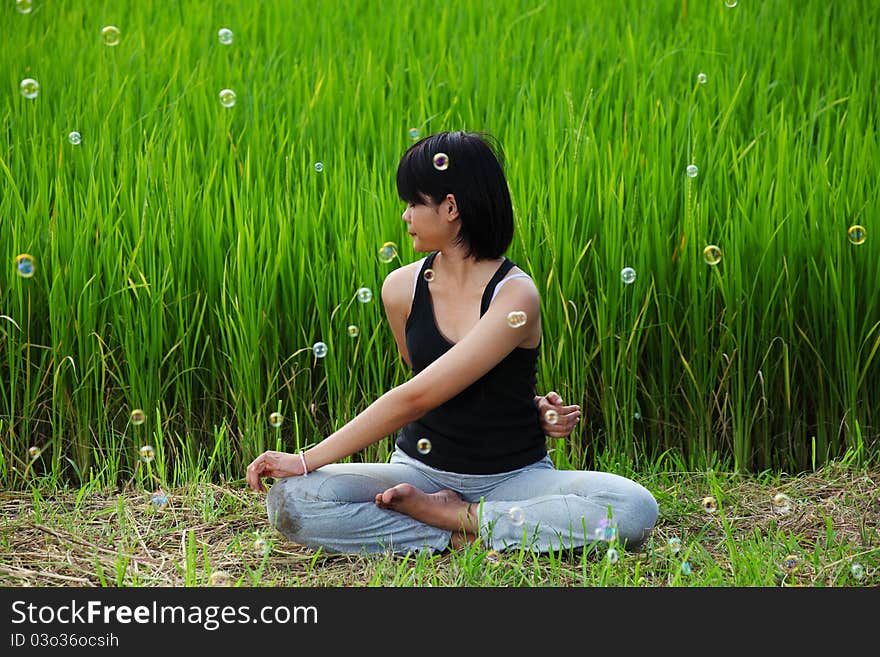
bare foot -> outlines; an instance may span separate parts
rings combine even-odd
[[[381,508],[397,511],[432,526],[455,532],[463,532],[469,535],[478,533],[477,521],[472,513],[471,504],[463,501],[459,495],[450,489],[445,489],[429,494],[408,483],[402,483],[386,490],[382,493],[376,495],[375,504]]]

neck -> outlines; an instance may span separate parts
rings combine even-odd
[[[501,259],[487,260],[477,260],[473,257],[465,257],[463,250],[457,246],[446,249],[440,250],[435,257],[433,265],[435,269],[441,271],[444,279],[454,288],[464,289],[476,283],[483,286],[488,282],[487,274],[487,270],[496,271]]]

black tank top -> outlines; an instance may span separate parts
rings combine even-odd
[[[534,402],[537,368],[538,348],[523,348],[517,347],[485,375],[453,398],[402,428],[395,443],[408,455],[432,467],[446,471],[470,474],[487,474],[511,471],[539,460],[546,454],[546,442]],[[406,344],[414,376],[454,346],[440,332],[436,323],[428,284],[423,274],[426,269],[431,268],[436,252],[432,252],[425,260],[418,275],[410,314],[405,327]],[[506,258],[485,288],[481,302],[480,317],[487,311],[496,286],[515,264]],[[426,443],[419,444],[422,439],[430,440],[430,451],[423,453]]]

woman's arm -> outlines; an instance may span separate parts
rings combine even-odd
[[[529,336],[522,326],[512,329],[507,320],[508,313],[523,311],[534,321],[539,317],[540,299],[534,284],[528,279],[515,279],[504,286],[481,319],[456,345],[413,378],[385,393],[344,426],[304,453],[308,469],[313,470],[351,455],[389,435],[455,396],[483,376]],[[264,476],[283,476],[303,474],[297,458],[268,457],[264,452],[248,466],[248,483],[256,490],[263,489],[259,479]],[[278,465],[279,460],[283,461],[283,467]]]

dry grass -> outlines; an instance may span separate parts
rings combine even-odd
[[[468,568],[457,555],[447,553],[435,557],[427,567],[400,558],[324,555],[292,544],[267,526],[262,496],[255,495],[238,485],[197,484],[168,492],[168,504],[158,511],[152,503],[150,491],[127,490],[105,494],[3,492],[0,497],[4,521],[0,529],[0,586],[96,587],[101,586],[210,586],[212,572],[224,571],[234,583],[247,586],[348,586],[391,585],[498,585],[492,579],[480,580],[487,562],[477,559],[476,572],[462,575]],[[724,473],[663,474],[647,484],[660,501],[661,516],[648,549],[630,561],[630,575],[619,580],[621,585],[665,586],[671,583],[666,550],[667,539],[676,536],[692,548],[689,557],[711,575],[691,580],[691,585],[741,585],[743,564],[736,559],[753,550],[758,561],[771,561],[791,552],[801,555],[801,567],[788,581],[809,586],[878,585],[880,558],[880,471],[855,471],[833,464],[816,473],[767,481]],[[544,558],[527,565],[530,576],[518,584],[561,586],[593,585],[582,574],[585,565]],[[851,559],[863,562],[869,575],[859,582],[841,575]],[[783,514],[773,509],[771,499],[782,491],[792,500],[791,510]],[[720,505],[717,513],[707,513],[699,503],[705,495],[715,495]],[[259,537],[270,546],[266,554],[254,548]],[[593,558],[586,560],[594,566],[602,561]],[[763,585],[758,575],[752,583]]]

